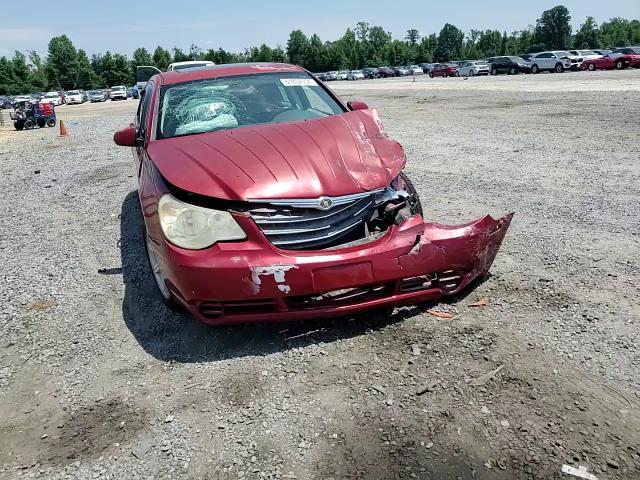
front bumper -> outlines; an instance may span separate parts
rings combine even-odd
[[[369,243],[336,250],[298,251],[281,250],[270,244],[250,218],[241,215],[236,218],[247,234],[247,241],[220,243],[208,249],[196,251],[178,248],[165,241],[155,242],[167,281],[167,285],[175,297],[200,321],[214,325],[252,322],[297,320],[347,315],[385,306],[398,306],[436,299],[458,293],[475,279],[488,271],[501,245],[514,214],[509,214],[497,220],[487,216],[465,225],[449,226],[424,222],[419,214],[408,218],[400,225],[389,228],[383,236]]]

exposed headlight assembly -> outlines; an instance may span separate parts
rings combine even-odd
[[[158,206],[158,213],[162,230],[167,240],[177,246],[186,249],[203,249],[222,241],[242,240],[246,238],[246,235],[229,212],[210,209],[189,204],[181,201],[169,194],[165,194],[160,200]]]

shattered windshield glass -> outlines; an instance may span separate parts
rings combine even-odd
[[[305,73],[291,73],[287,72],[244,75],[201,80],[166,86],[162,88],[158,114],[158,138],[167,138],[266,123],[274,123],[318,118],[343,112],[343,108],[310,76]]]

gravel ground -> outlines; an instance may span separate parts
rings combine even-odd
[[[0,478],[257,479],[472,479],[561,478],[561,464],[586,465],[600,480],[640,477],[640,364],[638,335],[640,280],[640,171],[639,164],[640,70],[631,71],[468,79],[401,79],[330,84],[343,97],[363,100],[378,110],[389,133],[406,147],[409,173],[420,192],[427,218],[445,223],[468,221],[486,213],[517,212],[489,279],[452,302],[397,310],[394,314],[295,324],[259,325],[212,329],[164,308],[155,298],[142,244],[131,153],[112,144],[113,131],[131,121],[137,101],[59,108],[71,135],[61,140],[53,129],[18,132],[0,129],[0,169],[3,191],[0,245],[0,301]],[[453,320],[428,315],[428,308],[451,312]],[[486,295],[489,305],[475,308],[468,306]]]

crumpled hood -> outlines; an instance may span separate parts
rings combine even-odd
[[[240,127],[236,129],[152,141],[146,150],[163,177],[171,184],[186,191],[217,198],[232,200],[290,198],[315,198],[321,196],[336,196],[362,192],[388,186],[403,168],[405,161],[403,148],[385,134],[375,110],[359,110],[312,120]]]

